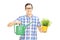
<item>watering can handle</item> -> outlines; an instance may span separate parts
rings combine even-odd
[[[15,24],[14,25],[14,33],[16,33],[16,26],[17,24]],[[20,25],[22,24],[18,24],[19,25]]]
[[[15,24],[14,25],[14,33],[16,33]]]

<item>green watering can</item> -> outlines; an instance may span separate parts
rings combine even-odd
[[[16,23],[14,26],[14,31],[16,34],[17,35],[24,35],[25,34],[25,30],[32,22],[26,25],[26,26],[21,24],[17,25]]]

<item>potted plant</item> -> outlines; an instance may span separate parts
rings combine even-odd
[[[47,32],[47,30],[50,24],[50,20],[48,19],[43,19],[41,22],[42,27],[40,28],[42,28],[42,32]]]

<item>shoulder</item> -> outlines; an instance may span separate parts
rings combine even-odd
[[[23,16],[19,16],[18,18],[24,18],[25,16],[24,14]]]
[[[37,16],[32,16],[34,17],[32,18],[39,19],[39,17]]]

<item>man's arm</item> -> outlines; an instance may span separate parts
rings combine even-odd
[[[14,25],[15,24],[21,24],[21,22],[17,20],[15,21],[13,21],[8,23],[8,27],[10,27]]]

